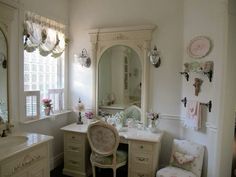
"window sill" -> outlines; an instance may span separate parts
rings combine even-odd
[[[57,113],[47,116],[43,116],[38,119],[29,120],[21,121],[22,124],[28,124],[44,120],[50,119],[54,120],[55,119],[59,116],[65,114],[71,113],[73,111],[71,110],[65,110],[59,113]]]

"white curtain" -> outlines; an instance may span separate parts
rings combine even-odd
[[[24,27],[24,49],[28,52],[32,52],[36,50],[37,49],[39,49],[39,51],[42,56],[46,56],[50,54],[51,56],[56,58],[58,57],[64,52],[66,43],[65,37],[64,32],[65,34],[65,26],[54,21],[38,15],[34,13],[30,12],[26,12],[25,16]]]

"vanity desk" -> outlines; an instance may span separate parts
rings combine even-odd
[[[159,155],[161,146],[161,142],[163,133],[152,133],[148,131],[140,130],[130,128],[125,131],[119,132],[120,138],[120,143],[128,144],[128,177],[155,177],[156,172],[158,168]],[[87,124],[81,125],[75,123],[61,128],[64,133],[64,166],[63,173],[67,175],[82,177],[87,177],[91,175],[90,158],[90,154],[91,152],[87,138]]]

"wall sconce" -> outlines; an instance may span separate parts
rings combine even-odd
[[[75,63],[76,62],[77,62],[81,64],[81,66],[85,66],[85,67],[89,68],[91,64],[91,59],[88,55],[87,50],[84,48],[80,54],[79,53],[79,57],[76,53],[74,56]]]
[[[157,50],[156,44],[153,49],[149,54],[149,56],[151,64],[155,65],[153,66],[157,68],[160,66],[161,62],[160,54]]]

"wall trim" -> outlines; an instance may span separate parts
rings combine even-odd
[[[176,115],[166,114],[160,114],[160,119],[166,119],[171,120],[182,121],[183,119],[180,115]]]
[[[59,154],[58,154],[50,159],[50,170],[52,170],[63,163],[64,157],[64,153],[63,152]]]
[[[206,122],[205,124],[206,128],[215,133],[219,132],[218,131],[218,127],[217,127],[213,124],[209,122]]]
[[[185,118],[179,115],[164,114],[160,114],[160,119],[163,120],[168,120],[181,121],[181,123],[184,119]],[[206,128],[208,129],[212,132],[217,133],[218,129],[218,127],[213,124],[209,122],[206,122],[205,125]]]

